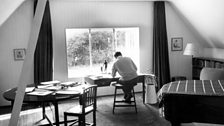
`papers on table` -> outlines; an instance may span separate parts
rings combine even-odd
[[[60,83],[59,81],[50,81],[46,82],[42,82],[41,85],[38,85],[37,88],[33,87],[28,87],[26,88],[26,92],[28,95],[32,95],[43,96],[48,95],[53,93],[56,94],[79,94],[83,92],[83,88],[84,89],[87,87],[85,86],[87,85],[76,82],[72,82],[74,81]]]
[[[75,90],[60,90],[55,93],[57,94],[80,94],[80,92]]]
[[[63,82],[59,84],[62,86],[72,86],[78,84],[78,82],[70,81],[68,82]]]
[[[34,95],[41,96],[45,96],[50,94],[54,92],[52,91],[40,89],[36,89],[33,91],[26,94],[30,95]]]
[[[25,91],[26,93],[31,92],[36,88],[34,87],[26,87]]]
[[[99,79],[107,78],[111,78],[113,77],[109,74],[100,74],[98,75],[89,75],[88,77],[94,80]]]
[[[55,81],[51,81],[41,82],[41,85],[38,85],[38,89],[50,90],[53,91],[60,90],[61,88],[61,86],[59,86],[60,82],[61,81],[56,80]]]
[[[49,81],[39,83],[43,85],[55,84],[59,84],[61,82],[57,80],[53,81]]]
[[[83,93],[83,90],[88,87],[89,87],[89,85],[83,84],[78,84],[77,86],[73,87],[69,87],[62,90],[56,91],[56,94],[78,94]]]
[[[55,91],[59,90],[63,87],[60,86],[48,85],[38,85],[38,89],[41,89]]]

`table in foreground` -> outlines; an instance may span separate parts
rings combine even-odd
[[[74,94],[61,94],[53,93],[45,96],[29,95],[26,93],[25,92],[23,103],[34,104],[41,104],[43,107],[43,111],[42,109],[43,114],[43,118],[46,118],[50,124],[48,125],[54,125],[58,126],[61,125],[59,124],[64,122],[61,122],[60,123],[59,116],[58,102],[60,101],[67,100],[76,97],[80,97],[80,93]],[[55,122],[53,123],[52,124],[50,120],[47,116],[45,112],[45,104],[48,103],[52,103],[54,105],[55,113]],[[17,88],[13,88],[8,90],[3,93],[3,97],[7,100],[12,102],[12,105],[15,99]]]
[[[224,112],[223,108],[220,108],[216,106],[217,105],[221,103],[219,102],[224,100],[224,80],[187,80],[185,81],[177,81],[169,83],[164,85],[159,92],[160,101],[160,105],[165,107],[164,108],[164,112],[165,118],[171,122],[173,126],[179,126],[181,122],[182,123],[196,122],[209,123],[213,123],[224,124]],[[208,100],[214,100],[212,101],[217,100],[217,103],[212,103],[215,104],[211,107],[208,103],[205,102]]]
[[[94,84],[98,86],[99,87],[110,86],[111,82],[118,81],[119,79],[119,77],[111,78],[113,77],[109,74],[102,74],[98,75],[89,75],[85,77],[84,78],[85,82],[89,83],[90,84]],[[138,83],[142,83],[143,103],[145,103],[145,83],[150,83],[155,84],[156,80],[155,75],[151,74],[139,74],[138,77]]]

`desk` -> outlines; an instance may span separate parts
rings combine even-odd
[[[120,80],[119,79],[119,77],[111,78],[113,77],[109,74],[102,74],[100,75],[89,75],[85,77],[84,78],[85,82],[89,83],[90,84],[94,84],[98,86],[96,87],[110,86],[111,82],[116,81]],[[139,74],[138,77],[138,82],[141,83],[142,83],[143,99],[143,103],[145,103],[145,82],[147,83],[151,83],[156,84],[156,80],[155,75],[151,74]]]
[[[26,103],[42,103],[43,107],[43,118],[46,118],[52,126],[54,124],[54,125],[59,126],[60,124],[59,117],[58,102],[61,101],[69,99],[76,97],[79,97],[80,95],[80,93],[74,94],[52,94],[44,96],[29,95],[25,93],[23,102]],[[44,104],[47,103],[52,103],[54,105],[55,113],[55,122],[56,123],[51,123],[49,119],[45,113],[45,106]],[[13,103],[15,99],[16,93],[17,88],[13,88],[8,90],[3,93],[3,97],[7,100],[12,102]]]
[[[164,112],[165,118],[171,122],[173,126],[178,126],[183,122],[187,123],[190,122],[214,123],[219,123],[224,124],[223,116],[219,115],[224,115],[223,110],[224,109],[221,109],[217,108],[218,111],[214,113],[215,112],[208,112],[208,106],[204,106],[207,104],[202,104],[202,99],[212,99],[216,98],[219,102],[219,100],[224,100],[224,80],[187,80],[183,81],[177,81],[169,83],[164,85],[159,92],[160,104],[160,106],[164,106]],[[204,115],[208,115],[212,116],[212,118],[208,118]],[[218,101],[217,104],[219,104]]]

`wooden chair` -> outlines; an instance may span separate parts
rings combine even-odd
[[[71,125],[73,125],[78,122],[79,126],[83,126],[87,125],[96,126],[96,90],[97,86],[95,85],[91,85],[91,86],[83,90],[83,93],[80,98],[80,104],[76,106],[71,108],[64,112],[64,122],[65,126],[67,126],[68,120],[68,116],[75,116],[79,118],[73,121]],[[93,123],[87,123],[85,117],[88,114],[92,112],[93,114]]]
[[[137,113],[137,109],[136,105],[135,94],[134,87],[132,88],[132,92],[133,100],[130,101],[130,103],[127,103],[123,100],[117,100],[117,90],[121,89],[122,90],[123,85],[122,85],[118,83],[114,83],[110,85],[115,87],[114,99],[113,108],[113,115],[114,113],[115,107],[134,107],[135,108],[135,112]]]

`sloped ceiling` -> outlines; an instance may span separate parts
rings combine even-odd
[[[223,4],[224,6],[224,0],[168,0],[174,7],[178,12],[185,22],[193,29],[192,32],[196,32],[200,39],[199,38],[199,43],[205,47],[212,48],[220,48],[224,49],[224,9]],[[25,0],[14,0],[13,2],[9,0],[0,0],[0,27],[8,18]],[[147,0],[150,1],[152,0]]]
[[[14,1],[8,0],[0,0],[0,28],[1,26],[8,18],[25,0],[12,0]]]
[[[197,31],[191,31],[197,33],[197,35],[200,35],[199,43],[205,47],[210,48],[220,48],[224,49],[224,0],[170,0],[170,1],[174,7],[182,17],[189,26],[193,28],[190,28]]]

